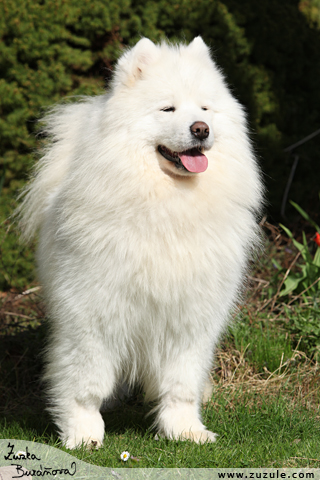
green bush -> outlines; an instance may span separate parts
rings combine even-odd
[[[125,31],[127,21],[120,21],[120,12],[128,12],[129,0],[117,0],[106,2],[99,0],[92,2],[85,0],[48,0],[44,1],[24,0],[0,0],[0,68],[2,75],[0,82],[0,156],[5,174],[4,193],[15,191],[17,187],[21,186],[26,174],[33,162],[32,152],[36,145],[34,133],[36,129],[36,120],[43,113],[43,108],[58,102],[65,96],[72,95],[94,94],[101,92],[103,85],[103,78],[109,74],[107,69],[118,54],[121,39],[119,35],[120,26]],[[105,67],[103,74],[99,75],[101,67]]]
[[[272,204],[278,208],[292,161],[281,149],[319,128],[320,91],[318,85],[320,74],[320,32],[310,26],[300,11],[296,0],[263,0],[259,2],[246,0],[240,3],[236,0],[178,0],[174,2],[167,0],[112,0],[108,2],[83,0],[0,0],[0,68],[3,76],[0,82],[0,157],[5,173],[4,192],[13,192],[19,187],[32,163],[32,151],[36,145],[34,135],[36,120],[41,114],[43,108],[58,102],[64,97],[72,95],[92,94],[100,92],[123,45],[132,45],[143,35],[156,41],[165,36],[172,40],[190,40],[199,33],[212,48],[215,57],[222,67],[235,94],[247,108],[251,127],[257,133],[256,140],[258,151],[263,157],[263,168],[266,172]],[[318,168],[317,153],[320,149],[320,139],[318,138],[300,148],[301,159],[293,186],[293,198],[303,206],[316,182],[314,172]]]
[[[213,54],[222,68],[234,93],[247,109],[251,129],[256,133],[254,138],[264,171],[272,210],[277,213],[293,160],[282,149],[320,127],[320,91],[318,87],[320,75],[320,32],[311,26],[299,10],[297,0],[262,0],[258,3],[254,0],[196,0],[108,0],[6,0],[0,0],[0,190],[3,196],[0,207],[2,219],[7,213],[5,207],[24,183],[34,161],[34,151],[37,147],[37,119],[41,117],[44,109],[68,97],[70,102],[73,96],[102,92],[105,81],[109,79],[113,64],[124,46],[133,44],[143,35],[155,41],[165,37],[171,40],[189,40],[200,34],[212,48]],[[320,136],[298,149],[301,160],[289,195],[306,209],[318,190]],[[2,252],[2,259],[11,256],[7,248],[14,248],[17,239],[13,236]],[[0,285],[8,285],[0,279]]]

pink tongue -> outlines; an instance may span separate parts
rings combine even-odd
[[[206,156],[200,152],[197,148],[192,148],[194,149],[187,150],[187,151],[180,154],[179,155],[180,158],[182,163],[187,170],[191,172],[196,172],[198,173],[203,172],[207,169],[208,165],[208,161]]]

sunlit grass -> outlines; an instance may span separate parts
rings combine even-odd
[[[199,445],[193,443],[155,439],[155,433],[152,429],[152,418],[147,415],[151,407],[143,404],[141,394],[130,399],[115,410],[104,413],[106,432],[103,447],[95,452],[83,448],[70,452],[80,459],[102,466],[137,468],[206,467],[320,467],[320,395],[319,390],[320,378],[319,353],[320,336],[318,299],[304,298],[291,303],[277,297],[279,278],[273,259],[285,266],[290,264],[290,250],[271,240],[266,252],[253,271],[247,297],[217,350],[212,373],[214,391],[212,399],[203,407],[202,415],[207,428],[219,434],[216,443]],[[35,291],[22,296],[14,291],[0,294],[1,309],[0,396],[1,403],[0,437],[45,443],[66,450],[60,443],[53,424],[45,409],[45,400],[39,380],[42,368],[41,352],[45,343],[47,327],[41,302],[41,292]],[[127,450],[133,458],[121,463],[120,454]]]

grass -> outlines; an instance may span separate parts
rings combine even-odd
[[[208,428],[220,435],[216,443],[200,445],[163,439],[156,440],[151,427],[152,419],[146,416],[150,407],[143,404],[139,395],[128,400],[115,410],[104,413],[106,435],[103,447],[99,451],[76,450],[70,453],[78,458],[97,465],[117,467],[155,467],[159,468],[182,467],[252,467],[320,467],[320,440],[319,383],[320,379],[319,350],[319,299],[308,297],[298,298],[290,304],[291,299],[279,297],[279,286],[283,273],[290,265],[295,254],[286,240],[273,226],[267,224],[269,239],[266,252],[252,273],[250,288],[245,302],[218,349],[212,375],[215,386],[212,400],[203,406],[203,419]],[[47,328],[40,292],[37,288],[22,295],[16,290],[0,293],[0,330],[2,349],[0,353],[0,406],[2,414],[0,422],[0,437],[36,441],[67,450],[61,446],[53,425],[45,410],[45,401],[39,380],[42,366],[41,351],[45,341]],[[136,458],[124,464],[120,460],[120,453],[126,450]],[[274,258],[283,270],[273,266]]]

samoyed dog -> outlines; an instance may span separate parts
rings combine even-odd
[[[155,44],[145,38],[123,54],[116,66],[110,91],[103,95],[55,108],[46,118],[46,132],[51,139],[28,187],[20,211],[24,238],[30,238],[39,228],[38,268],[52,325],[46,357],[45,379],[49,386],[50,408],[63,442],[69,449],[84,444],[102,445],[105,425],[99,410],[106,399],[112,399],[123,382],[131,386],[137,383],[142,386],[147,401],[155,402],[155,426],[159,435],[170,439],[214,442],[216,436],[202,424],[200,409],[213,358],[214,348],[242,289],[248,259],[259,238],[256,216],[261,203],[261,185],[259,173],[248,137],[243,109],[229,91],[203,40],[198,36],[188,45]]]

